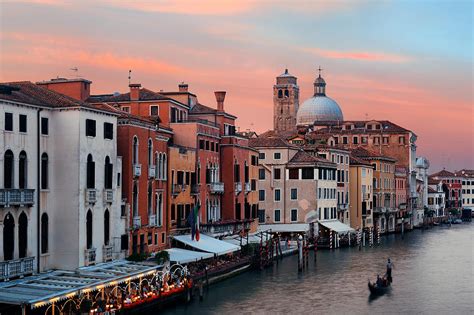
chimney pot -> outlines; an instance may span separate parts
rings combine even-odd
[[[188,84],[187,84],[183,82],[178,85],[179,91],[180,92],[188,92]]]
[[[226,94],[226,91],[214,91],[217,103],[217,107],[218,111],[224,111],[224,102]]]
[[[130,85],[129,83],[130,91],[130,100],[133,101],[138,101],[140,97],[140,90],[141,84],[137,83],[131,83]]]

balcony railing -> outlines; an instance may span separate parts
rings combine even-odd
[[[96,248],[91,248],[89,249],[85,249],[85,266],[87,266],[95,264],[96,260]]]
[[[114,193],[113,189],[105,189],[104,192],[104,201],[107,203],[113,203],[114,199]]]
[[[347,210],[348,208],[348,204],[344,203],[342,204],[338,204],[337,206],[338,210],[343,211]]]
[[[191,194],[199,194],[201,190],[201,185],[199,184],[193,184],[191,187]]]
[[[97,190],[95,189],[88,189],[90,188],[86,189],[85,195],[86,203],[96,203],[97,201]]]
[[[141,164],[134,164],[133,167],[133,176],[136,177],[140,177],[141,175]]]
[[[247,219],[243,220],[237,220],[223,221],[204,224],[200,224],[200,232],[214,236],[220,236],[237,234],[244,230],[247,231],[250,229],[250,224],[254,221],[251,219]]]
[[[151,179],[155,177],[156,170],[156,166],[154,165],[150,165],[148,168],[148,177]]]
[[[134,216],[133,219],[133,227],[134,229],[142,227],[141,226],[141,217],[139,216]]]
[[[186,190],[186,185],[182,184],[173,184],[172,187],[172,193],[173,195],[177,195]]]
[[[35,189],[0,189],[0,205],[7,206],[30,206],[34,205],[34,195]]]
[[[374,213],[385,213],[387,212],[387,208],[383,207],[375,207],[374,209]]]
[[[0,262],[0,280],[6,280],[11,279],[17,277],[33,274],[34,270],[34,263],[35,257],[27,257],[19,259],[15,260],[12,260]]]
[[[236,194],[240,194],[238,193],[242,192],[242,183],[240,182],[235,182],[234,185],[234,190]]]
[[[152,214],[148,216],[148,225],[151,226],[156,226],[156,215]]]
[[[211,193],[216,194],[222,194],[224,191],[224,183],[220,182],[216,182],[208,184],[209,185],[209,189]]]
[[[246,182],[244,186],[245,192],[247,194],[251,192],[251,184],[247,182]]]
[[[105,261],[109,261],[113,260],[113,245],[104,245],[103,248],[103,260]]]

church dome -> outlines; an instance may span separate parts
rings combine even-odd
[[[326,83],[320,74],[314,82],[314,96],[303,102],[299,107],[296,118],[298,126],[312,126],[317,121],[343,121],[343,114],[337,102],[326,96],[325,90],[326,86]]]

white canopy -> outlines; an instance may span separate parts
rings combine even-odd
[[[279,233],[288,232],[295,232],[293,233],[301,232],[305,232],[309,231],[309,224],[307,223],[291,223],[287,224],[267,224],[259,225],[258,227],[258,231],[261,232],[271,230],[272,233],[279,232]]]
[[[170,258],[170,261],[180,263],[178,264],[183,264],[191,262],[200,261],[198,260],[212,258],[214,254],[203,252],[202,252],[187,250],[179,248],[171,248],[166,250],[169,254]]]
[[[230,236],[232,237],[227,237],[223,239],[223,241],[236,245],[240,245],[240,240],[241,242],[240,236]],[[248,238],[248,243],[252,244],[253,243],[260,243],[261,239],[259,235],[253,234],[255,235],[249,235]],[[245,236],[243,237],[242,238],[242,245],[247,245],[247,237]]]
[[[236,251],[240,250],[240,246],[228,243],[200,233],[200,241],[192,240],[190,234],[185,235],[179,235],[173,236],[174,239],[184,244],[192,247],[199,250],[207,252],[214,253],[218,255],[222,255]]]
[[[349,226],[343,223],[336,219],[331,219],[333,220],[319,220],[318,222],[322,225],[329,229],[338,233],[341,233],[354,232],[355,230]]]

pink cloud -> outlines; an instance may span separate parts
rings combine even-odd
[[[302,51],[316,55],[322,57],[330,59],[342,59],[362,61],[377,62],[403,63],[407,62],[411,60],[409,57],[400,55],[383,53],[373,52],[347,51],[326,50],[317,48],[303,48]]]

